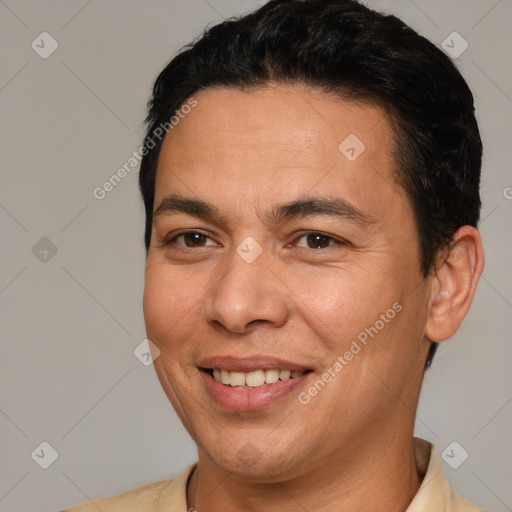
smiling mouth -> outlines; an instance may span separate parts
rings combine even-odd
[[[207,373],[216,381],[228,387],[243,389],[252,388],[257,388],[270,385],[280,381],[285,381],[298,378],[312,371],[313,370],[299,371],[295,371],[275,369],[260,369],[248,372],[241,372],[224,370],[217,368],[211,369],[202,369]]]

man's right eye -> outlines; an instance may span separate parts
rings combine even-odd
[[[201,247],[206,245],[206,240],[211,239],[206,235],[198,231],[187,231],[176,234],[169,238],[165,240],[165,245],[175,244],[175,245],[187,247],[192,248],[197,247]]]

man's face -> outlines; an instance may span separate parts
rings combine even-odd
[[[372,106],[343,101],[321,92],[297,88],[271,87],[261,90],[210,89],[196,94],[197,106],[166,136],[160,156],[155,189],[155,217],[146,267],[144,310],[148,337],[162,351],[155,364],[160,382],[189,433],[198,445],[200,457],[230,472],[251,476],[259,480],[303,474],[392,439],[401,433],[412,434],[414,415],[428,344],[423,336],[429,305],[430,280],[422,278],[416,227],[410,203],[393,176],[394,163],[391,126],[382,110]],[[288,371],[305,372],[296,378],[287,380]],[[219,377],[236,386],[219,383]]]

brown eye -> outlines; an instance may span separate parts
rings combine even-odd
[[[299,243],[295,244],[300,247],[305,247],[313,249],[323,249],[333,245],[341,243],[329,236],[322,233],[313,232],[302,235],[298,240],[305,239],[305,244]],[[336,244],[332,244],[333,241]]]
[[[209,237],[199,232],[193,231],[188,232],[184,232],[177,235],[168,241],[169,245],[173,243],[177,245],[189,247],[191,248],[205,246],[207,241]]]

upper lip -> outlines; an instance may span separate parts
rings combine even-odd
[[[229,371],[249,372],[262,369],[263,370],[276,369],[303,372],[312,369],[308,367],[285,359],[260,355],[241,357],[237,357],[230,355],[219,355],[206,358],[200,361],[199,367],[205,369],[219,369]]]

